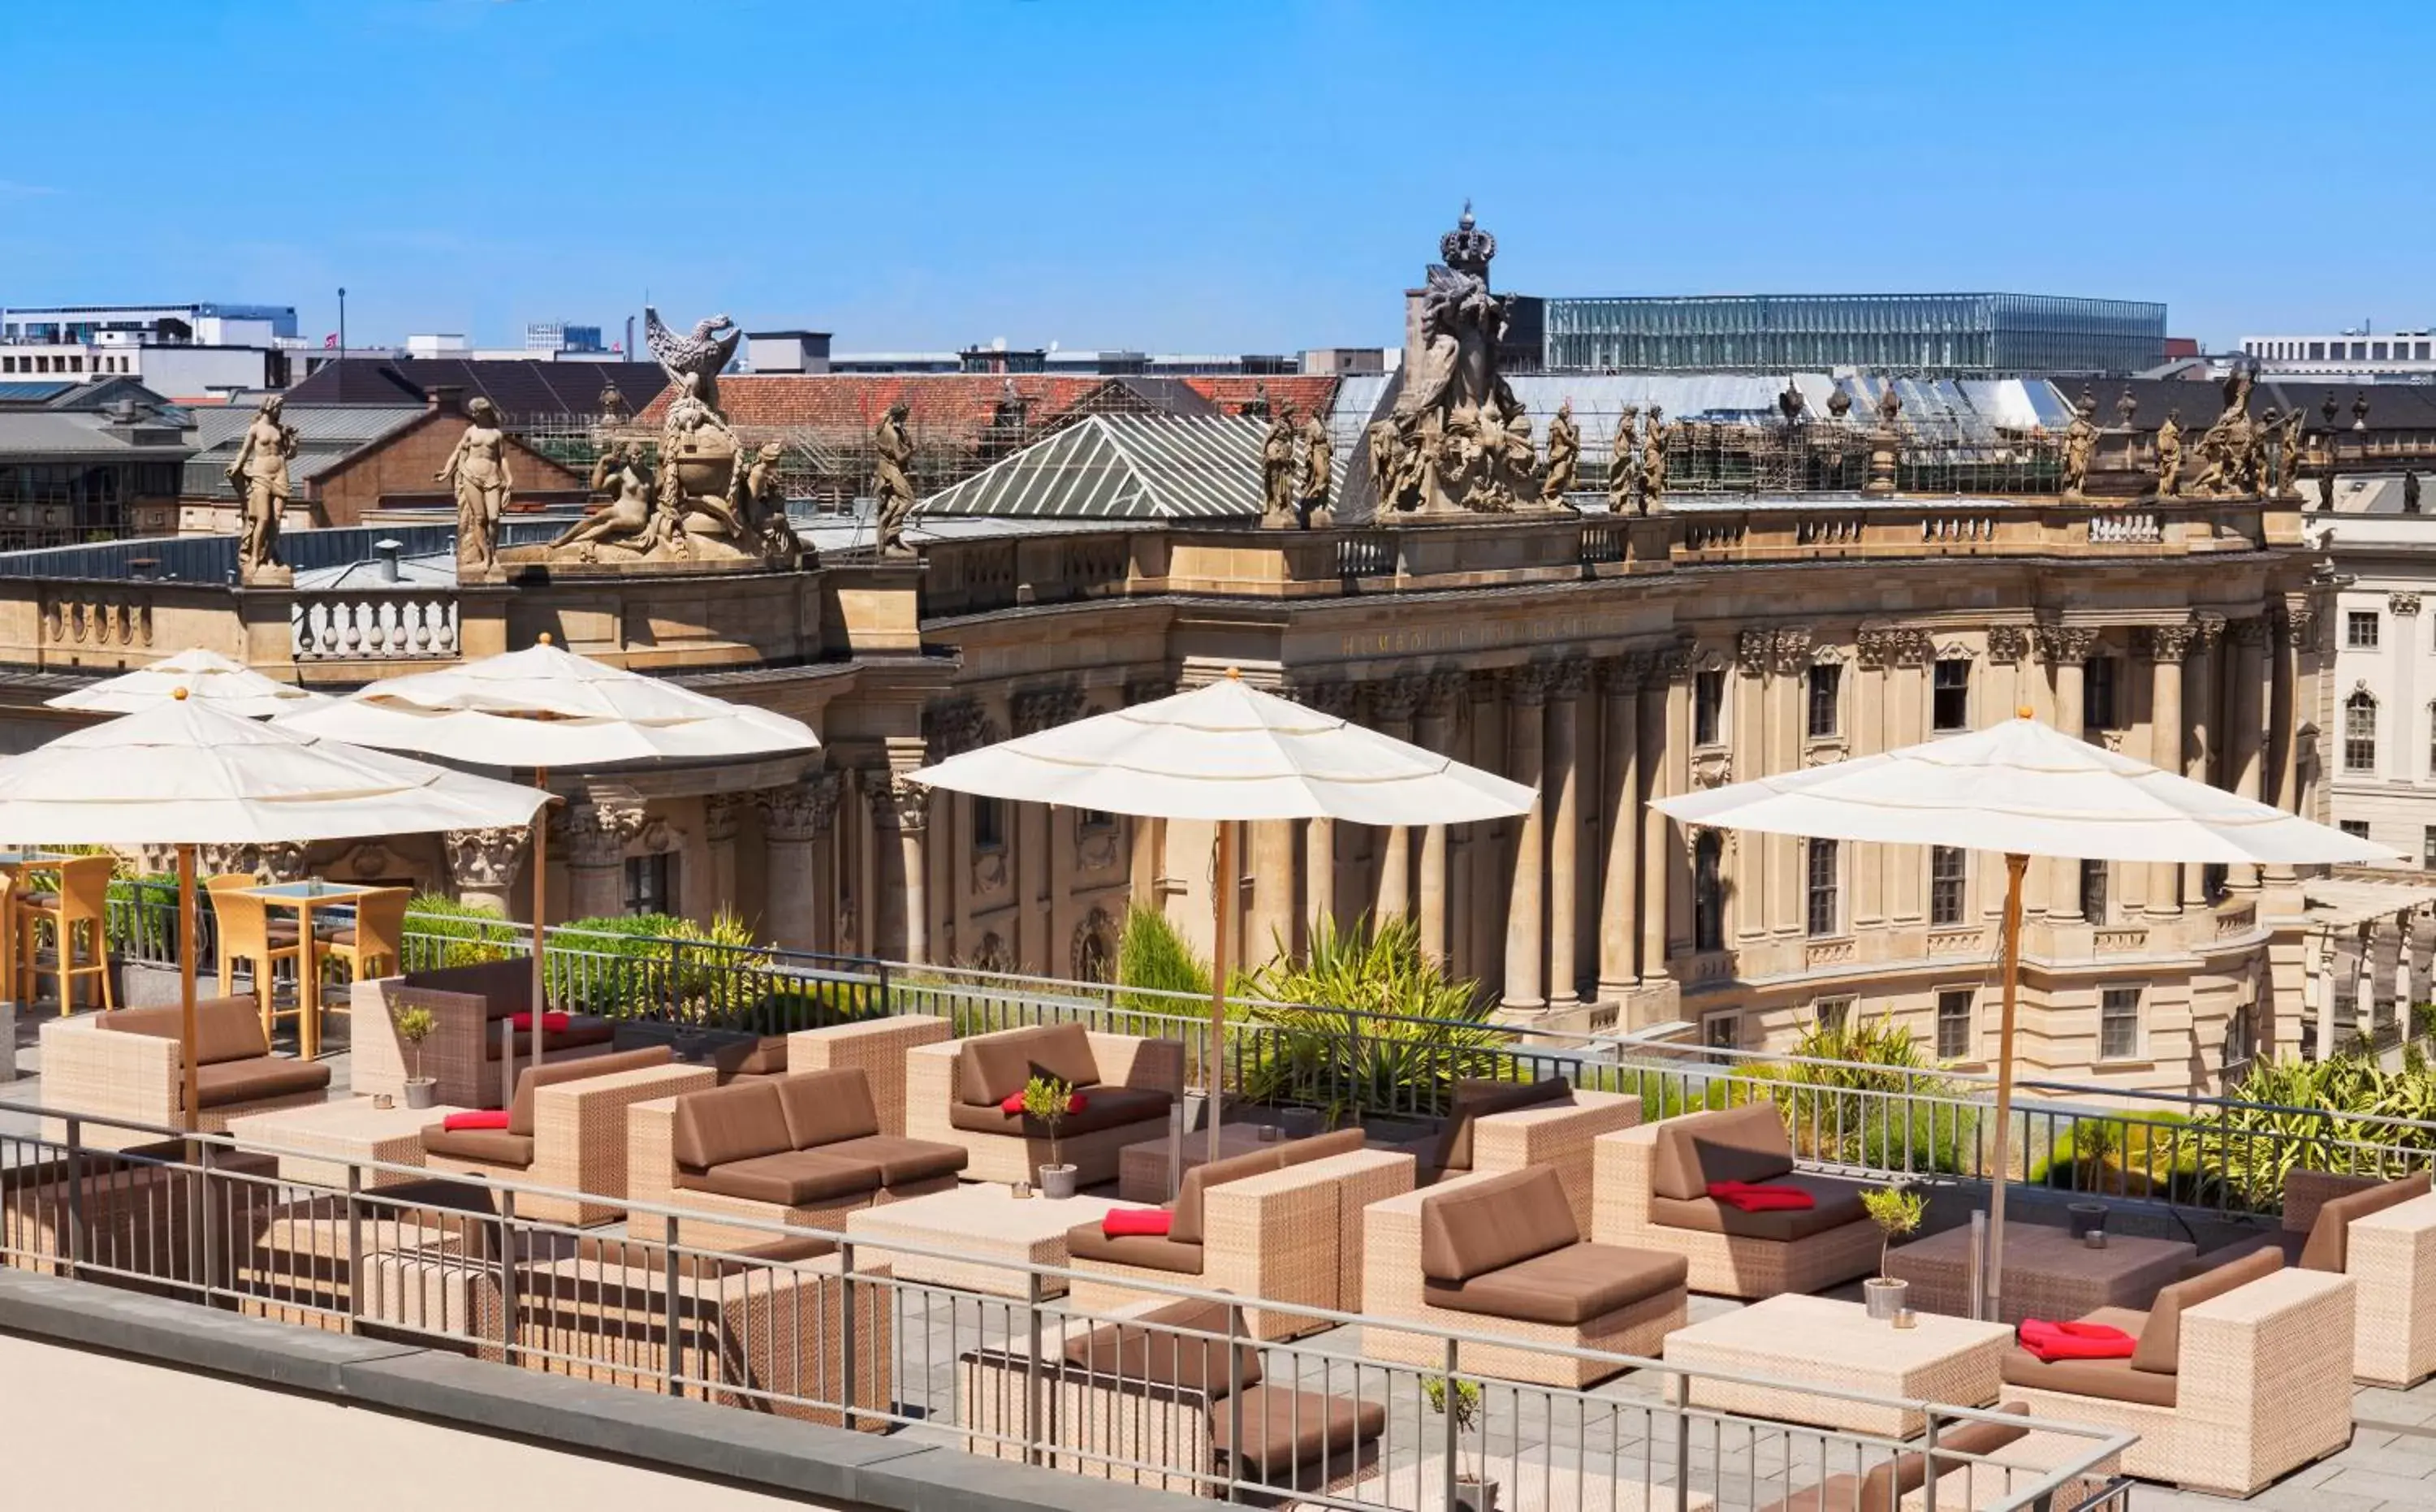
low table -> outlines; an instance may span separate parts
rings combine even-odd
[[[2027,1317],[2071,1321],[2102,1307],[2149,1308],[2161,1288],[2175,1281],[2198,1252],[2191,1243],[2110,1234],[2106,1247],[2094,1250],[2061,1227],[2025,1223],[2006,1225],[1999,1321],[2015,1325]],[[1961,1316],[1969,1312],[1970,1228],[1957,1227],[1896,1248],[1888,1260],[1888,1276],[1910,1282],[1908,1304],[1917,1312]]]
[[[277,1150],[282,1180],[345,1188],[349,1161],[376,1161],[419,1168],[425,1164],[419,1131],[462,1109],[445,1105],[416,1109],[402,1104],[379,1109],[368,1096],[235,1117],[229,1121],[228,1131],[240,1146],[256,1145]],[[418,1178],[410,1173],[369,1169],[362,1173],[366,1189],[392,1186]]]
[[[897,1279],[1002,1296],[1024,1297],[1031,1294],[1029,1274],[1005,1264],[1064,1267],[1069,1261],[1065,1233],[1075,1225],[1098,1221],[1110,1211],[1142,1205],[1086,1196],[1053,1200],[1039,1195],[1017,1200],[1005,1184],[980,1183],[852,1212],[847,1219],[846,1231],[853,1240],[883,1243],[890,1241],[959,1252],[981,1259],[958,1260],[883,1250]],[[1068,1288],[1061,1277],[1043,1277],[1042,1295],[1062,1295]]]
[[[1635,1454],[1617,1455],[1610,1476],[1600,1453],[1590,1453],[1584,1466],[1563,1463],[1575,1451],[1540,1450],[1520,1462],[1508,1454],[1491,1453],[1476,1465],[1468,1452],[1462,1463],[1498,1484],[1497,1512],[1673,1512],[1678,1503],[1673,1484],[1647,1485],[1639,1471],[1644,1468]],[[1332,1490],[1346,1500],[1409,1512],[1447,1512],[1445,1457],[1433,1453],[1413,1464],[1390,1468],[1369,1467]],[[1693,1490],[1684,1504],[1693,1512],[1707,1512],[1716,1504],[1713,1496]],[[1296,1503],[1298,1512],[1320,1512],[1325,1503]],[[1553,1453],[1561,1463],[1549,1464],[1545,1457]]]
[[[2010,1326],[1916,1312],[1916,1326],[1907,1330],[1869,1318],[1862,1304],[1786,1293],[1676,1330],[1665,1339],[1662,1357],[1671,1364],[1816,1384],[1878,1396],[1964,1406],[1989,1405],[1999,1396],[2001,1362],[2014,1336]],[[1924,1416],[1916,1409],[1821,1396],[1788,1388],[1700,1378],[1679,1378],[1678,1390],[1689,1386],[1690,1405],[1905,1439],[1925,1431]]]
[[[1124,1146],[1120,1155],[1118,1174],[1119,1197],[1126,1202],[1161,1204],[1173,1194],[1168,1190],[1171,1136]],[[1226,1123],[1219,1130],[1221,1158],[1230,1158],[1282,1142],[1283,1135],[1265,1142],[1259,1138],[1263,1124]],[[1209,1135],[1206,1129],[1185,1134],[1178,1175],[1207,1162],[1209,1158]]]

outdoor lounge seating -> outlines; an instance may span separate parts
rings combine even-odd
[[[635,1199],[695,1212],[829,1230],[843,1229],[845,1214],[865,1207],[952,1188],[969,1157],[961,1146],[884,1135],[865,1077],[857,1068],[740,1082],[635,1106],[629,1131],[632,1191]],[[679,1222],[680,1243],[698,1247],[734,1249],[767,1243],[775,1236],[765,1229],[687,1216]]]
[[[504,1129],[448,1130],[440,1122],[423,1129],[421,1139],[426,1168],[515,1180],[585,1193],[584,1201],[531,1195],[522,1198],[522,1210],[535,1218],[586,1225],[605,1222],[621,1214],[628,1189],[628,1109],[636,1103],[712,1087],[716,1079],[709,1068],[675,1065],[665,1047],[547,1063],[522,1070]]]
[[[1862,1472],[1836,1472],[1761,1508],[1758,1512],[1900,1512],[1915,1503],[1930,1480],[1930,1455],[1921,1451],[1898,1452]],[[2027,1421],[2013,1423],[1979,1419],[1950,1425],[1938,1435],[1937,1474],[1940,1505],[1972,1506],[2001,1500],[2012,1488],[2012,1477],[1999,1468],[1974,1463],[1978,1456],[1993,1456],[2028,1437],[2034,1431]],[[2066,1512],[2079,1502],[2069,1487],[2054,1501],[2058,1512]],[[2020,1401],[2007,1401],[1994,1408],[1996,1413],[2027,1416],[2027,1408]]]
[[[402,1092],[410,1056],[395,1034],[394,1014],[411,1006],[432,1012],[437,1026],[420,1047],[422,1072],[434,1080],[439,1103],[475,1108],[505,1106],[510,1092],[500,1061],[511,1046],[519,1064],[531,1059],[531,1030],[512,1030],[511,1017],[531,1010],[532,966],[528,959],[512,958],[358,982],[351,988],[352,1088],[362,1095]],[[613,1052],[616,1028],[607,1019],[572,1014],[564,1029],[543,1028],[544,1062]]]
[[[116,1010],[44,1023],[41,1030],[44,1104],[56,1114],[75,1113],[134,1121],[165,1130],[180,1127],[183,1112],[182,1009],[171,1005]],[[200,999],[196,1006],[198,1102],[197,1127],[220,1132],[234,1117],[325,1100],[332,1073],[324,1064],[270,1054],[253,999],[242,996]],[[80,1136],[86,1144],[119,1149],[159,1138],[158,1133],[88,1122]],[[63,1138],[64,1119],[45,1117],[44,1138]]]
[[[2136,1476],[2236,1496],[2248,1495],[2292,1469],[2343,1447],[2351,1434],[2351,1344],[2357,1286],[2349,1277],[2285,1267],[2279,1253],[2263,1249],[2162,1291],[2150,1310],[2101,1309],[2079,1321],[2119,1329],[2137,1341],[2129,1359],[2042,1361],[2017,1345],[2002,1364],[2007,1395],[2022,1397],[2035,1416],[2120,1428],[2141,1436],[2124,1454],[2124,1469]]]
[[[1867,1275],[1878,1261],[1882,1237],[1860,1205],[1861,1184],[1799,1172],[1781,1114],[1772,1103],[1763,1101],[1721,1111],[1686,1115],[1600,1137],[1595,1142],[1596,1209],[1592,1231],[1598,1243],[1681,1253],[1689,1260],[1691,1290],[1745,1298],[1814,1292]],[[1814,1208],[1748,1213],[1709,1195],[1711,1185],[1728,1180],[1796,1187],[1813,1196]]]
[[[1049,1128],[1028,1114],[1004,1112],[1000,1104],[1036,1074],[1055,1075],[1084,1093],[1085,1108],[1062,1121],[1059,1143],[1064,1160],[1076,1166],[1080,1186],[1114,1180],[1123,1146],[1167,1134],[1172,1106],[1183,1088],[1183,1043],[1092,1032],[1078,1024],[1056,1024],[916,1047],[907,1056],[907,1133],[917,1138],[963,1145],[972,1156],[965,1173],[969,1180],[1027,1181],[1050,1157]]]
[[[1557,1173],[1577,1224],[1587,1230],[1592,1221],[1593,1141],[1600,1136],[1638,1125],[1643,1105],[1637,1096],[1580,1089],[1559,1076],[1530,1082],[1465,1078],[1455,1080],[1446,1118],[1436,1134],[1397,1147],[1417,1157],[1416,1185],[1427,1186],[1451,1176],[1545,1167]]]
[[[1685,1321],[1687,1262],[1680,1254],[1582,1241],[1556,1172],[1533,1170],[1459,1177],[1369,1205],[1366,1212],[1364,1310],[1381,1321],[1405,1317],[1444,1329],[1511,1337],[1513,1346],[1467,1345],[1462,1351],[1463,1369],[1511,1380],[1576,1388],[1613,1373],[1617,1366],[1541,1348],[1546,1346],[1655,1356],[1668,1332]],[[1381,1360],[1443,1366],[1445,1346],[1436,1338],[1373,1327],[1365,1330],[1366,1352]]]
[[[1344,1307],[1340,1260],[1342,1215],[1349,1204],[1356,1218],[1368,1202],[1411,1189],[1413,1164],[1410,1156],[1365,1149],[1362,1130],[1349,1129],[1314,1138],[1265,1145],[1252,1153],[1197,1166],[1184,1174],[1166,1235],[1106,1235],[1099,1220],[1076,1225],[1066,1236],[1070,1268],[1079,1276],[1070,1293],[1076,1306],[1102,1311],[1138,1300],[1144,1295],[1123,1281],[1184,1285],[1328,1310]],[[1262,1340],[1285,1340],[1328,1325],[1302,1313],[1252,1308],[1245,1327]]]
[[[2358,1283],[2353,1375],[2359,1382],[2406,1389],[2436,1372],[2436,1206],[2427,1171],[2388,1181],[2296,1170],[2286,1174],[2282,1226],[2200,1256],[2190,1273],[2201,1275],[2261,1251],[2272,1251],[2300,1269],[2349,1276]]]

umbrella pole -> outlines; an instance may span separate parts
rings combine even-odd
[[[199,1127],[199,1070],[197,1061],[197,909],[194,844],[181,843],[176,846],[179,896],[179,932],[183,1130],[193,1132]]]
[[[2029,857],[2012,852],[2006,855],[2007,889],[2002,930],[2003,987],[1997,1074],[1996,1117],[1984,1290],[1987,1318],[2001,1319],[2002,1269],[2007,1191],[2010,1171],[2014,1043],[2020,957],[2020,931],[2023,909],[2023,885]]]
[[[1220,1158],[1226,1021],[1226,997],[1229,960],[1229,940],[1237,897],[1234,821],[1218,821],[1217,854],[1213,893],[1214,939],[1209,1048],[1205,1062],[1208,1117],[1208,1159],[1213,1163]]]
[[[546,911],[548,808],[547,768],[535,767],[535,786],[544,792],[546,801],[534,815],[533,869],[533,913],[531,926],[531,1061],[536,1068],[544,1062],[543,1017],[546,1009],[545,930]],[[514,1080],[513,1030],[511,1024],[503,1052],[503,1062],[506,1071],[502,1106],[513,1106]]]

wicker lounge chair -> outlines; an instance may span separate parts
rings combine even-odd
[[[1059,1144],[1064,1159],[1077,1167],[1077,1182],[1085,1187],[1115,1178],[1123,1146],[1168,1134],[1172,1106],[1182,1088],[1183,1043],[1090,1032],[1077,1023],[1029,1028],[914,1048],[907,1055],[907,1132],[915,1138],[961,1145],[970,1153],[967,1179],[1000,1181],[1029,1180],[1051,1153],[1047,1127],[1028,1114],[1005,1114],[1000,1104],[1037,1072],[1054,1075],[1084,1092],[1086,1110],[1064,1121]]]
[[[182,1010],[173,1004],[44,1021],[41,1029],[44,1103],[51,1110],[129,1120],[161,1130],[178,1128],[183,1113]],[[270,1054],[252,996],[205,999],[197,1003],[199,1129],[221,1132],[233,1117],[326,1101],[331,1074],[328,1065]],[[118,1149],[158,1140],[160,1133],[87,1122],[80,1133],[85,1145]],[[42,1124],[45,1138],[64,1138],[64,1120],[46,1116]]]
[[[504,1107],[513,1094],[510,1074],[531,1058],[531,1030],[512,1030],[511,1017],[531,1008],[531,968],[529,959],[509,959],[357,982],[351,987],[352,1086],[357,1094],[401,1093],[410,1061],[395,1033],[393,1014],[412,1006],[431,1011],[437,1026],[421,1047],[422,1072],[435,1080],[439,1103],[468,1108]],[[542,1030],[545,1063],[613,1052],[616,1028],[607,1019],[570,1014],[566,1028]],[[512,1051],[513,1063],[501,1065]]]
[[[421,1138],[426,1168],[497,1178],[584,1193],[583,1202],[530,1194],[519,1198],[519,1216],[584,1225],[606,1222],[622,1214],[628,1192],[628,1115],[634,1104],[711,1087],[716,1077],[709,1068],[672,1064],[665,1047],[554,1062],[521,1071],[505,1129],[450,1131],[439,1122],[423,1129]]]

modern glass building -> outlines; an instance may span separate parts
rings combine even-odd
[[[1990,377],[2070,374],[2130,374],[2164,360],[2166,306],[2155,303],[2040,295],[1940,294],[1549,298],[1545,301],[1544,359],[1549,372],[1769,372],[1854,370],[1927,376]]]

